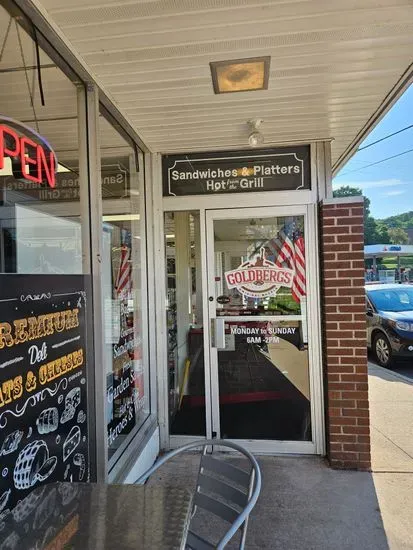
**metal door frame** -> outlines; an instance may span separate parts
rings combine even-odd
[[[323,406],[322,375],[320,345],[320,318],[318,297],[319,293],[319,279],[317,271],[317,253],[316,226],[313,206],[299,205],[300,206],[258,207],[249,207],[226,209],[213,209],[205,211],[206,234],[207,272],[207,286],[203,286],[204,301],[207,307],[208,315],[204,317],[204,332],[210,332],[211,319],[215,318],[215,279],[214,224],[215,220],[245,219],[257,217],[280,217],[298,215],[304,216],[306,265],[307,280],[311,283],[307,287],[307,316],[313,321],[308,324],[310,403],[312,431],[312,441],[291,441],[240,439],[234,440],[254,452],[264,454],[277,454],[281,453],[296,454],[324,454]],[[220,423],[217,348],[211,347],[211,336],[208,342],[204,334],[205,351],[208,347],[209,364],[205,358],[205,371],[210,370],[212,424],[211,428],[220,438]],[[209,301],[209,297],[213,297],[214,301]],[[259,321],[259,316],[253,318]],[[237,320],[237,316],[232,319]]]
[[[159,415],[165,419],[163,423],[160,423],[161,429],[161,447],[171,449],[176,448],[191,442],[198,440],[212,439],[211,381],[210,370],[210,349],[209,345],[210,339],[209,323],[204,321],[203,334],[204,343],[205,387],[205,420],[206,436],[184,435],[178,435],[170,434],[169,430],[168,383],[164,373],[160,374],[158,369],[158,381],[163,385],[162,392],[164,397],[158,402],[163,404],[163,412]],[[159,216],[159,225],[162,225],[162,233],[163,235],[164,212],[189,211],[199,212],[200,220],[200,243],[201,265],[202,272],[201,277],[203,300],[203,319],[208,320],[207,279],[207,257],[206,248],[205,215],[206,210],[194,201],[185,208],[164,208]],[[165,358],[165,363],[157,363],[165,366],[166,361],[167,331],[165,326],[162,332],[162,336],[158,335],[158,353]],[[163,247],[159,241],[159,252],[158,259],[162,259],[163,265],[163,270],[157,272],[157,276],[165,272],[166,266]],[[164,307],[166,296],[161,295],[161,305],[163,317],[162,323],[165,323]],[[164,295],[165,289],[165,280],[163,279],[160,288]]]
[[[205,211],[220,209],[223,204],[231,204],[232,208],[265,207],[286,207],[290,213],[297,207],[307,213],[308,238],[306,240],[306,258],[307,268],[312,284],[307,290],[312,322],[308,329],[313,343],[309,355],[311,369],[310,374],[312,398],[311,402],[315,453],[325,455],[324,404],[324,395],[322,383],[321,332],[319,269],[317,207],[318,201],[331,193],[331,176],[328,163],[329,143],[319,142],[310,144],[312,190],[239,193],[228,195],[194,195],[174,197],[164,197],[162,193],[162,154],[156,153],[151,155],[152,176],[154,185],[152,189],[153,235],[156,329],[156,366],[158,415],[160,434],[160,449],[171,449],[198,439],[202,441],[205,437],[169,435],[169,426],[167,362],[167,331],[165,309],[166,298],[164,240],[164,213],[168,211],[199,211],[201,231],[206,233],[205,218]],[[297,450],[296,442],[286,442],[282,449],[275,451],[272,441],[269,448],[261,441],[262,453],[274,454],[283,453],[302,453],[307,451]],[[202,262],[202,287],[205,298],[207,294],[206,237],[201,240]],[[207,436],[212,436],[212,410],[206,417]],[[206,350],[209,346],[209,326],[205,323],[204,343]],[[204,301],[203,315],[206,320],[208,313],[208,303]],[[210,393],[211,389],[208,381],[205,390]]]
[[[321,328],[319,304],[319,277],[317,243],[316,205],[310,204],[287,206],[264,206],[216,209],[201,207],[192,202],[185,207],[177,210],[197,210],[200,215],[203,308],[204,328],[206,427],[206,437],[211,439],[214,426],[219,425],[219,400],[217,363],[216,352],[210,347],[211,337],[210,331],[211,305],[207,297],[214,294],[208,284],[213,278],[209,274],[214,264],[213,235],[213,220],[218,219],[236,219],[240,218],[303,215],[305,226],[306,268],[308,281],[312,284],[307,286],[307,312],[312,321],[308,326],[309,356],[310,402],[312,425],[312,442],[297,441],[241,440],[235,440],[255,452],[263,454],[325,454],[324,413],[321,349]],[[205,436],[170,435],[168,427],[168,434],[164,433],[164,447],[173,448],[198,439],[202,441]],[[158,351],[162,350],[166,343],[166,332],[164,338],[158,338]],[[164,386],[165,398],[161,400],[167,409],[167,387]],[[163,211],[175,211],[174,207],[163,210],[159,221],[163,224]],[[165,409],[165,416],[169,413]]]

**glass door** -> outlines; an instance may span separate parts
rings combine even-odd
[[[206,262],[202,260],[201,243],[201,227],[204,223],[199,210],[191,211],[169,211],[164,213],[166,304],[168,412],[169,435],[177,440],[177,445],[182,444],[186,439],[201,438],[207,435],[206,417],[210,408],[209,396],[205,382],[206,373],[205,368],[203,306],[202,279],[202,265]]]
[[[308,238],[306,207],[274,208],[265,207],[206,211],[208,283],[207,293],[210,329],[210,346],[212,430],[217,437],[241,441],[255,451],[270,452],[316,452],[313,440],[310,368],[310,351],[307,291],[311,278],[307,268]]]

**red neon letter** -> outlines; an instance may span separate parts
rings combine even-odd
[[[8,127],[4,125],[0,125],[0,169],[4,169],[4,157],[16,157],[19,155],[20,149],[19,137],[13,130]],[[6,142],[6,136],[9,136],[14,141],[13,149],[7,147]]]
[[[49,153],[49,165],[47,161],[45,152],[42,146],[38,146],[37,152],[38,174],[39,180],[43,183],[46,179],[48,184],[51,188],[54,188],[56,184],[55,177],[55,172],[56,168],[55,161],[55,156],[52,150]]]
[[[22,136],[21,140],[21,158],[22,174],[23,178],[32,181],[36,183],[41,183],[41,179],[39,179],[39,174],[36,176],[32,175],[31,170],[30,171],[31,166],[37,166],[37,154],[35,159],[30,156],[30,148],[36,151],[39,146],[34,142],[28,138]],[[27,146],[27,157],[26,154],[26,144]]]

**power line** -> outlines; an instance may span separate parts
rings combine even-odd
[[[386,158],[381,160],[356,169],[345,172],[339,176],[337,177],[339,177],[365,169],[370,167],[384,162],[401,156],[407,154],[411,152],[413,152],[413,148],[403,152]]]
[[[385,140],[396,135],[405,131],[411,128],[413,128],[413,124],[410,125],[405,127],[397,131],[390,134],[388,134],[382,138],[375,141],[371,143],[357,149],[357,152],[361,151],[372,146]]]

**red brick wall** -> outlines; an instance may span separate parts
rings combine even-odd
[[[370,442],[365,308],[363,234],[364,227],[363,214],[363,200],[359,197],[350,197],[325,200],[320,207],[321,249],[322,268],[321,273],[323,328],[324,374],[325,382],[327,437],[327,452],[331,467],[370,470]]]

